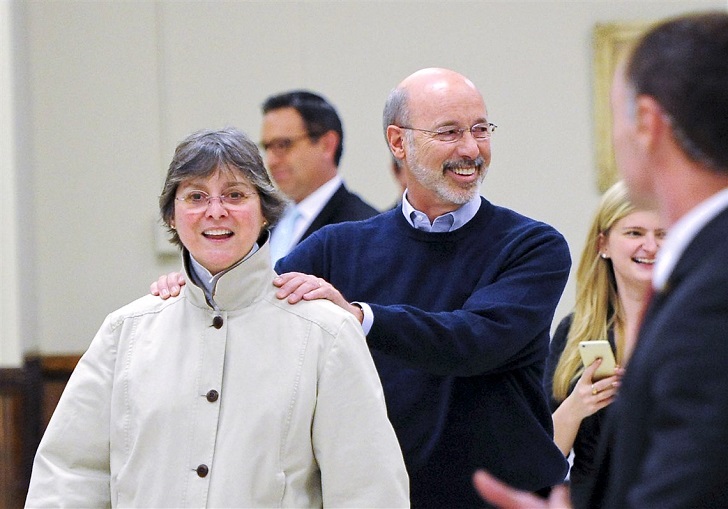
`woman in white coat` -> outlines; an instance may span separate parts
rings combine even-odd
[[[268,245],[268,228],[279,219],[284,203],[270,181],[255,144],[236,129],[196,132],[177,146],[160,199],[161,216],[180,248],[188,282],[179,297],[163,301],[148,294],[109,315],[77,366],[49,424],[36,455],[26,507],[408,507],[408,479],[396,437],[387,417],[380,383],[360,326],[353,316],[328,301],[318,300],[291,305],[276,298]]]

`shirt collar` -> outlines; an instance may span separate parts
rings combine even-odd
[[[653,286],[656,291],[662,290],[684,251],[694,238],[705,225],[722,211],[728,207],[728,188],[715,194],[697,205],[675,223],[669,230],[667,237],[658,254],[653,274]]]
[[[477,213],[481,204],[481,198],[478,193],[469,201],[457,209],[438,217],[430,224],[429,219],[424,213],[415,209],[410,203],[407,198],[407,190],[405,190],[402,199],[402,212],[409,224],[415,228],[427,231],[433,231],[436,227],[435,225],[441,222],[448,223],[452,223],[443,231],[455,231],[471,220]]]

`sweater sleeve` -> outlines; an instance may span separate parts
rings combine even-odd
[[[343,323],[332,346],[325,357],[320,373],[316,409],[312,432],[314,450],[320,469],[324,507],[409,507],[408,478],[398,441],[387,416],[382,387],[360,327],[353,317],[348,317]]]
[[[70,508],[111,506],[110,482],[110,406],[114,368],[116,356],[116,344],[108,317],[75,369],[62,395],[41,441],[35,457],[26,504],[30,508],[43,507]]]
[[[370,303],[374,316],[373,326],[367,337],[370,346],[420,369],[439,375],[470,376],[505,372],[538,362],[543,362],[548,352],[549,334],[553,316],[569,275],[570,256],[566,242],[558,232],[544,225],[539,231],[534,231],[513,244],[507,263],[498,269],[495,275],[481,279],[458,310],[433,312],[406,305],[381,305]],[[453,285],[457,285],[457,278],[453,276]]]
[[[556,367],[565,348],[568,333],[572,322],[573,314],[570,314],[563,318],[557,327],[550,345],[544,376],[544,388],[549,400],[550,411],[554,412],[557,408],[561,404],[555,400],[553,396],[553,379]]]

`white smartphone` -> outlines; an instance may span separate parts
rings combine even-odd
[[[616,365],[614,355],[608,340],[593,340],[591,341],[583,341],[579,343],[579,350],[584,366],[588,367],[598,358],[602,358],[602,363],[593,375],[593,380],[598,380],[613,375]]]

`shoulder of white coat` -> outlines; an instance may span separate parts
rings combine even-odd
[[[118,327],[126,320],[145,315],[161,313],[159,312],[170,307],[181,305],[185,300],[183,296],[163,300],[159,297],[148,294],[133,301],[110,313],[106,318],[112,329]]]
[[[335,304],[327,300],[321,299],[309,301],[300,301],[295,304],[291,304],[284,300],[277,299],[275,296],[269,296],[264,299],[264,304],[275,307],[282,312],[287,314],[293,319],[307,321],[320,328],[333,336],[338,335],[344,326],[352,324],[356,326],[356,330],[360,330],[360,324],[352,314]]]

